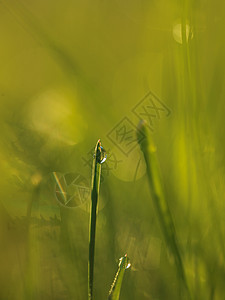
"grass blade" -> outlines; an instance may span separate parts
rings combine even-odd
[[[120,258],[118,268],[118,270],[116,274],[113,282],[109,292],[108,300],[119,300],[120,293],[123,279],[126,268],[127,270],[131,265],[128,257],[126,253],[125,256]]]
[[[91,300],[93,299],[93,292],[94,270],[94,260],[95,242],[96,224],[97,214],[96,216],[97,210],[99,196],[100,182],[101,169],[101,165],[105,160],[106,159],[105,152],[101,145],[101,141],[99,140],[98,140],[95,148],[95,152],[93,160],[92,180],[91,203],[90,223],[89,232],[89,251],[88,274],[88,299]]]
[[[177,240],[175,228],[172,216],[169,207],[168,203],[164,196],[160,175],[159,167],[156,154],[156,148],[149,134],[146,121],[142,120],[138,125],[137,136],[140,147],[143,153],[146,164],[146,170],[151,193],[152,199],[164,237],[166,242],[169,247],[174,258],[178,274],[181,279],[186,290],[188,298],[191,299],[184,268],[182,259],[178,245]],[[144,133],[145,139],[142,138]]]

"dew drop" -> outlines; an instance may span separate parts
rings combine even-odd
[[[126,269],[130,268],[131,266],[130,260],[128,256],[127,257],[127,253],[125,256],[120,258],[119,261],[119,267]]]
[[[99,146],[96,157],[97,161],[97,162],[101,164],[105,162],[107,158],[107,155],[105,149],[101,146]]]
[[[131,267],[131,263],[129,261],[126,266],[126,270],[127,269]]]

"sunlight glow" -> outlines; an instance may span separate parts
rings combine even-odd
[[[179,21],[174,24],[173,29],[172,31],[174,40],[178,43],[181,44],[183,43],[182,34],[182,23]],[[189,42],[193,37],[193,33],[190,26],[187,21],[186,26],[186,30],[185,28],[186,34],[186,42]]]

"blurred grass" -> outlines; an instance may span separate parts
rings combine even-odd
[[[146,165],[146,173],[151,194],[151,199],[153,203],[162,232],[167,245],[169,248],[174,259],[177,270],[178,276],[181,279],[180,288],[182,294],[187,294],[189,300],[191,298],[190,292],[185,272],[182,255],[177,243],[177,236],[175,227],[173,219],[168,202],[164,195],[163,186],[160,173],[160,168],[158,164],[157,153],[157,149],[151,136],[149,131],[148,124],[145,120],[140,120],[137,129],[137,139],[144,156],[145,161]],[[144,139],[141,137],[144,135]]]
[[[219,300],[224,298],[224,237],[225,233],[224,208],[225,180],[224,105],[224,3],[217,1],[166,1],[151,2],[144,0],[106,2],[76,1],[13,1],[0,2],[1,67],[0,72],[0,147],[1,194],[0,211],[0,299],[86,299],[87,287],[88,231],[88,203],[72,209],[60,205],[56,200],[52,172],[79,172],[91,182],[91,168],[82,159],[90,157],[92,146],[100,136],[106,149],[115,152],[121,162],[116,166],[111,163],[112,170],[103,172],[102,193],[100,198],[96,241],[95,290],[97,299],[105,299],[111,282],[116,259],[127,251],[132,261],[132,270],[128,272],[121,293],[121,299],[183,299],[179,292],[180,281],[176,277],[174,262],[163,240],[152,205],[148,200],[148,188],[143,165],[135,181],[133,171],[141,155],[137,149],[126,157],[107,139],[107,134],[125,115],[136,125],[139,119],[131,113],[132,109],[150,90],[173,111],[171,115],[154,123],[154,135],[165,188],[165,195],[173,215],[179,245],[183,250],[184,266],[194,299],[208,299]],[[184,39],[187,19],[193,34],[188,40]],[[180,24],[181,32],[174,28]],[[32,201],[32,207],[29,213],[29,205]]]

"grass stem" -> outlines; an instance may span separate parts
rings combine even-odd
[[[93,161],[92,179],[91,202],[91,211],[90,215],[89,232],[89,251],[88,274],[88,299],[91,300],[93,299],[93,292],[94,272],[94,263],[95,241],[96,229],[97,211],[99,195],[100,183],[101,168],[101,164],[103,160],[104,152],[103,148],[101,146],[101,142],[102,141],[98,140],[96,145],[95,150]]]
[[[188,299],[191,299],[191,297],[187,282],[183,263],[182,258],[179,247],[178,248],[177,237],[175,227],[169,206],[163,192],[162,183],[159,168],[156,152],[156,148],[151,138],[150,137],[146,122],[143,120],[138,124],[137,136],[140,147],[143,153],[146,165],[146,170],[152,199],[155,210],[157,214],[161,229],[164,236],[165,241],[171,251],[175,261],[177,272],[183,283],[184,288],[187,292]],[[146,139],[140,139],[144,135]]]

